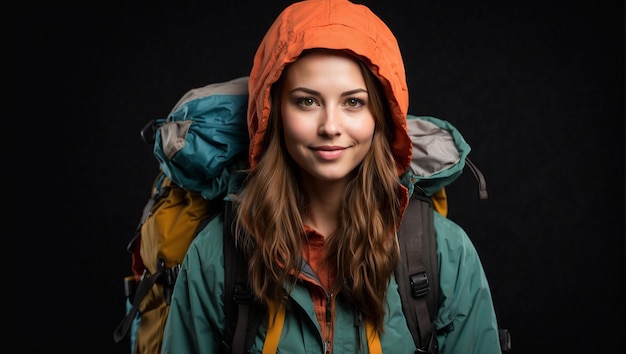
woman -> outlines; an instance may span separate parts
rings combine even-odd
[[[415,353],[416,349],[403,314],[393,272],[399,256],[396,234],[413,188],[410,177],[419,178],[418,174],[434,176],[430,166],[416,166],[407,118],[408,94],[402,59],[395,37],[384,23],[367,8],[344,0],[308,0],[289,5],[273,23],[258,48],[249,79],[248,127],[251,139],[248,176],[240,191],[234,196],[238,242],[249,257],[248,277],[254,295],[272,309],[258,332],[251,352],[260,353],[277,309],[284,311],[284,321],[276,351],[287,353],[365,353],[374,351],[373,342],[385,353]],[[489,288],[478,255],[464,231],[450,220],[436,213],[435,221],[440,271],[440,306],[437,321],[439,352],[444,353],[500,353],[497,325]],[[220,332],[224,332],[222,234],[224,225],[222,219],[215,219],[200,232],[188,252],[175,288],[165,331],[162,353],[214,353],[219,351]],[[448,171],[459,168],[458,158],[453,164],[443,163],[437,166]],[[435,192],[455,178],[451,177],[430,186]],[[355,318],[362,318],[368,325],[355,327]]]

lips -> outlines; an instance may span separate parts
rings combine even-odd
[[[323,159],[328,160],[336,159],[337,158],[342,155],[346,148],[339,146],[324,146],[320,147],[312,148],[316,155]]]

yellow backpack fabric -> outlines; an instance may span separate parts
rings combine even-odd
[[[190,244],[195,236],[198,228],[203,220],[207,220],[213,213],[213,201],[203,198],[200,193],[184,189],[174,183],[161,172],[157,176],[154,182],[150,199],[145,207],[138,233],[128,246],[128,250],[131,254],[133,275],[126,278],[127,298],[132,301],[132,305],[123,321],[115,332],[115,338],[118,342],[128,334],[132,326],[137,326],[132,332],[131,344],[132,352],[138,354],[160,352],[164,328],[174,283],[178,269]],[[141,320],[134,321],[140,314]]]
[[[433,207],[435,211],[439,212],[442,216],[447,217],[448,213],[447,195],[446,194],[445,188],[443,188],[438,191],[432,196]]]
[[[140,255],[142,260],[150,260],[143,265],[152,273],[157,273],[157,260],[162,258],[167,269],[181,263],[188,248],[194,237],[195,232],[200,222],[209,216],[211,201],[203,198],[200,193],[189,191],[178,186],[165,176],[159,174],[156,178],[152,193],[154,198],[161,194],[158,201],[153,205],[149,216],[143,224],[141,231],[142,235],[150,235],[150,237],[142,237],[140,244]]]

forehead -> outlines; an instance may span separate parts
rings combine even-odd
[[[333,84],[336,85],[352,85],[365,86],[363,73],[357,60],[350,56],[337,51],[319,51],[308,53],[289,65],[285,69],[286,85],[298,85],[304,83],[315,85]]]

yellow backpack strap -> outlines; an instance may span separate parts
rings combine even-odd
[[[369,319],[366,323],[366,332],[367,340],[369,351],[369,353],[374,354],[382,354],[382,349],[380,340],[378,332],[374,327],[373,323]]]
[[[285,314],[285,305],[281,302],[277,307],[274,302],[270,302],[269,306],[268,319],[268,327],[266,337],[263,348],[262,354],[274,354],[276,353],[282,330],[284,324]]]

